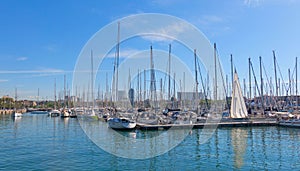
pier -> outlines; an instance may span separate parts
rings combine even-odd
[[[246,120],[238,121],[240,120],[234,121],[235,120],[229,121],[222,121],[219,123],[205,123],[205,122],[189,124],[172,124],[156,125],[140,123],[137,123],[136,129],[146,130],[158,130],[174,128],[173,129],[192,128],[196,128],[213,127],[217,125],[219,126],[217,127],[244,127],[263,126],[277,126],[278,124],[277,120],[275,119],[254,119],[252,120]]]

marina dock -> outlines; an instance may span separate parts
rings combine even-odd
[[[278,122],[274,119],[257,119],[253,120],[235,121],[223,121],[219,123],[205,123],[205,122],[189,124],[172,124],[156,125],[140,123],[137,123],[136,129],[147,130],[157,130],[168,129],[173,128],[173,129],[192,128],[196,128],[213,127],[217,125],[219,126],[217,127],[244,127],[263,126],[277,126],[278,124]]]

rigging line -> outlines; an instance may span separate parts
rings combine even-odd
[[[270,94],[271,98],[275,103],[275,107],[278,108],[277,101],[278,101],[277,97],[275,97],[273,93],[274,93],[273,90],[273,88],[271,84],[271,81],[270,81],[266,71],[265,66],[262,60],[263,69],[265,73],[265,75],[267,79],[267,83],[269,86],[270,90]],[[264,87],[267,89],[267,86]]]
[[[200,66],[199,61],[200,60],[197,60],[198,68],[201,82],[202,86],[205,99],[207,109],[211,109],[210,108],[208,101],[207,95],[204,85],[204,83],[202,75]]]
[[[272,93],[273,95],[272,87],[268,76],[263,62],[262,60],[262,64],[265,75],[267,81],[267,85],[268,83],[269,87],[266,85],[265,86],[266,90],[268,87]]]
[[[252,61],[250,64],[252,71],[255,82],[255,86],[257,89],[259,96],[261,96],[260,90],[259,90],[257,81],[255,73],[253,68]]]
[[[221,74],[223,87],[225,94],[226,101],[228,109],[230,109],[229,102],[228,101],[226,88],[223,74],[220,61],[219,58],[219,53],[217,48],[216,50],[218,58],[219,71]]]
[[[277,59],[276,60],[277,68],[278,68],[280,75],[280,76],[282,80],[283,86],[285,91],[289,90],[288,89],[285,84],[285,82],[282,75],[279,65]]]

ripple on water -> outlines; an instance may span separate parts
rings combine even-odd
[[[5,116],[0,116],[0,170],[109,170],[216,170],[300,170],[300,129],[273,127],[233,128],[219,128],[213,135],[210,140],[202,144],[199,143],[201,130],[195,129],[177,147],[162,155],[150,159],[140,160],[127,159],[114,156],[102,150],[97,146],[91,142],[81,129],[77,119],[71,119],[51,118],[46,115],[25,115],[20,120],[14,121],[9,117]],[[138,131],[135,137],[140,138],[155,136],[155,132],[145,131]],[[130,132],[121,132],[129,137]],[[118,148],[124,148],[121,141]],[[159,145],[166,145],[162,143]]]

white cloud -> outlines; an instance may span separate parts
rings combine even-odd
[[[224,22],[224,19],[218,16],[214,15],[204,15],[200,17],[199,22],[202,26],[203,25],[207,26],[213,24]]]
[[[27,57],[21,57],[17,58],[17,61],[24,61],[28,59]]]
[[[244,5],[248,6],[249,7],[255,7],[261,5],[261,3],[264,1],[262,0],[244,0]]]
[[[120,49],[120,58],[126,58],[134,55],[135,54],[140,52],[144,50],[130,49],[123,49],[125,50]],[[106,57],[111,58],[115,58],[115,54],[116,56],[115,52],[111,52],[113,53],[108,53],[110,54],[106,55]]]
[[[4,82],[8,82],[8,80],[0,79],[0,83]]]
[[[161,28],[154,31],[152,32],[156,34],[154,35],[146,35],[141,37],[152,42],[158,42],[162,41],[171,43],[172,41],[177,39],[179,35],[187,31],[188,31],[189,27],[184,23],[178,22],[171,24]]]
[[[0,74],[26,74],[41,73],[61,73],[65,72],[64,70],[54,69],[42,69],[40,70],[0,70]]]

